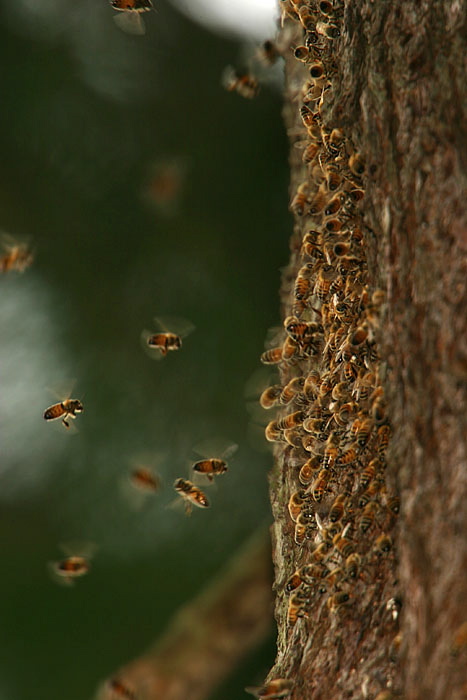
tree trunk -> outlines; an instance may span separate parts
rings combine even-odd
[[[290,265],[284,274],[282,290],[283,315],[289,318],[283,343],[279,365],[282,386],[300,377],[276,403],[284,402],[295,390],[295,398],[267,428],[268,437],[276,442],[276,465],[270,478],[274,518],[274,556],[277,592],[278,658],[267,680],[282,678],[292,681],[292,699],[390,698],[456,700],[467,697],[466,466],[467,403],[466,180],[466,7],[460,0],[308,2],[287,0],[280,2],[284,23],[277,43],[286,49],[286,88],[285,119],[291,141],[291,208],[296,218]],[[279,697],[266,682],[265,697]],[[286,508],[294,493],[296,508]]]

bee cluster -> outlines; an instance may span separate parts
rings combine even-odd
[[[285,632],[279,639],[279,658],[285,653],[298,620],[329,615],[332,628],[360,614],[370,586],[383,579],[382,570],[393,558],[392,531],[399,508],[398,496],[386,485],[386,453],[391,432],[383,390],[384,368],[378,355],[377,340],[385,292],[373,287],[368,270],[366,243],[369,233],[362,220],[361,203],[364,197],[365,158],[356,150],[340,124],[333,123],[329,107],[337,68],[333,47],[341,34],[342,2],[281,0],[282,23],[300,39],[289,49],[303,66],[304,85],[296,93],[294,122],[288,133],[301,139],[294,144],[302,148],[302,161],[296,167],[303,174],[289,205],[295,219],[291,261],[284,283],[283,295],[286,311],[283,341],[262,353],[261,362],[278,368],[281,380],[265,389],[259,399],[263,409],[282,409],[265,428],[266,439],[278,445],[276,453],[283,468],[282,476],[271,475],[272,497],[276,520],[275,542],[289,570],[284,579],[277,614]],[[288,499],[289,525],[280,526],[283,515],[279,505]],[[290,670],[277,666],[278,673]]]

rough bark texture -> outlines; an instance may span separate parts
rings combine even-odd
[[[278,657],[268,679],[293,679],[292,699],[390,698],[456,700],[467,697],[467,595],[466,491],[467,353],[466,59],[466,5],[456,0],[309,2],[286,0],[280,3],[284,20],[278,45],[287,47],[285,120],[291,139],[291,208],[296,216],[290,264],[283,277],[283,317],[296,316],[295,326],[288,324],[279,368],[282,387],[294,378],[319,374],[315,393],[302,390],[268,427],[269,438],[276,440],[276,466],[271,476],[277,597]],[[323,175],[333,164],[343,177],[341,209],[333,216],[317,200],[321,191],[329,202],[334,195]],[[372,496],[375,517],[368,529],[363,526],[362,494],[368,493],[362,475],[374,458],[379,459]],[[333,245],[338,238],[326,226],[333,217],[341,221],[340,240],[350,243],[354,263],[341,274]],[[350,576],[338,540],[345,537],[360,557],[357,576]],[[359,434],[357,421],[372,420],[368,442],[361,440],[354,463],[344,456]],[[287,512],[288,499],[299,491],[298,508],[314,516],[300,534],[296,514]],[[364,342],[346,355],[345,344],[362,325],[368,333]],[[341,495],[345,509],[335,529],[330,514],[333,503]],[[325,495],[315,498],[317,470],[326,466]],[[347,423],[333,418],[346,400],[354,403]],[[299,477],[300,470],[310,457],[316,470],[311,481]],[[324,67],[325,80],[310,79],[310,67],[319,63]],[[303,421],[312,416],[324,419],[320,434]],[[330,266],[331,290],[320,288],[325,264]],[[376,376],[367,393],[360,385],[366,370]],[[387,452],[379,428],[390,425],[392,435]],[[367,164],[364,176],[354,170],[355,152]],[[333,390],[339,382],[348,382],[347,393],[335,400]],[[293,144],[302,141],[311,148],[309,162]],[[364,201],[356,204],[349,198],[355,189],[365,189]],[[319,562],[323,574],[307,570],[302,567]],[[395,525],[396,497],[400,497],[401,511]],[[331,133],[342,129],[343,145]],[[380,547],[389,536],[396,546]],[[279,422],[299,410],[304,415]],[[384,289],[384,303],[373,293]],[[305,276],[304,295],[297,280]],[[387,405],[384,418],[377,411]],[[344,287],[335,277],[345,276]],[[340,314],[339,302],[348,304]]]

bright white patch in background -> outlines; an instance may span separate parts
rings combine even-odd
[[[195,21],[215,31],[232,36],[245,39],[260,40],[274,36],[276,32],[276,20],[278,16],[277,0],[171,0],[176,8],[182,11]]]
[[[37,490],[44,487],[50,478],[57,457],[62,453],[70,436],[57,434],[52,435],[42,416],[45,409],[54,402],[54,398],[45,387],[60,384],[64,381],[67,364],[61,352],[53,320],[53,302],[40,283],[29,271],[25,276],[16,276],[12,273],[0,280],[0,326],[2,333],[0,348],[0,423],[1,429],[0,500],[24,500],[36,495]]]

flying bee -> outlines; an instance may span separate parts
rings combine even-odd
[[[335,522],[339,520],[343,517],[345,510],[346,500],[346,496],[342,494],[339,494],[333,504],[329,512],[329,519],[331,522]]]
[[[174,351],[182,348],[182,339],[191,333],[196,328],[193,324],[185,319],[174,317],[160,317],[154,319],[155,323],[159,326],[160,330],[155,332],[143,330],[142,335],[143,346],[147,349],[153,359],[161,359],[167,355],[169,351]],[[154,349],[158,352],[153,353]]]
[[[136,694],[126,685],[120,680],[116,678],[112,678],[107,683],[107,688],[112,693],[111,697],[122,698],[126,700],[137,700]]]
[[[245,688],[246,692],[251,694],[258,698],[264,698],[272,700],[273,699],[286,697],[291,693],[293,686],[293,681],[279,678],[271,681],[265,685],[260,687],[249,687]]]
[[[128,33],[142,36],[145,32],[145,27],[141,15],[143,13],[152,10],[153,6],[151,0],[110,0],[110,4],[112,8],[123,13],[120,15],[115,15],[114,20],[119,28]]]
[[[130,474],[130,483],[137,489],[149,493],[154,493],[160,490],[161,484],[160,478],[150,469],[144,466],[140,466],[133,469]]]
[[[349,604],[350,598],[349,593],[341,591],[334,594],[329,597],[326,604],[330,611],[332,613],[336,614],[342,610],[345,606]]]
[[[252,99],[258,95],[260,89],[258,81],[255,76],[246,72],[239,71],[230,66],[227,66],[222,76],[222,85],[226,90],[231,92],[235,91],[241,96],[247,99]]]
[[[211,483],[214,477],[223,474],[228,470],[227,461],[238,449],[238,444],[229,444],[226,446],[224,442],[218,440],[209,442],[204,445],[199,445],[193,450],[205,458],[192,464],[192,470],[197,474],[205,476]],[[218,452],[217,456],[210,456],[210,452]]]
[[[28,244],[23,242],[19,242],[13,237],[6,233],[0,233],[0,244],[4,251],[0,258],[0,272],[6,272],[13,271],[22,272],[33,263],[33,254]]]
[[[266,388],[261,394],[259,400],[261,407],[267,410],[275,406],[279,401],[281,395],[283,391],[283,387],[280,385],[274,385]]]
[[[174,483],[174,488],[177,492],[185,501],[185,508],[188,516],[191,512],[192,505],[203,508],[206,508],[210,505],[208,500],[204,493],[190,481],[182,478],[177,478]]]
[[[56,582],[67,585],[73,585],[75,579],[86,575],[90,569],[90,560],[95,552],[96,546],[92,543],[72,543],[60,546],[68,556],[63,559],[49,563],[50,573]]]
[[[68,429],[70,428],[70,424],[69,419],[75,419],[77,414],[82,412],[84,408],[81,400],[68,398],[51,406],[45,410],[43,416],[46,421],[52,421],[60,418],[63,425]]]
[[[257,56],[259,61],[268,66],[273,66],[281,55],[280,51],[274,41],[270,40],[265,40],[262,44],[257,51]]]

